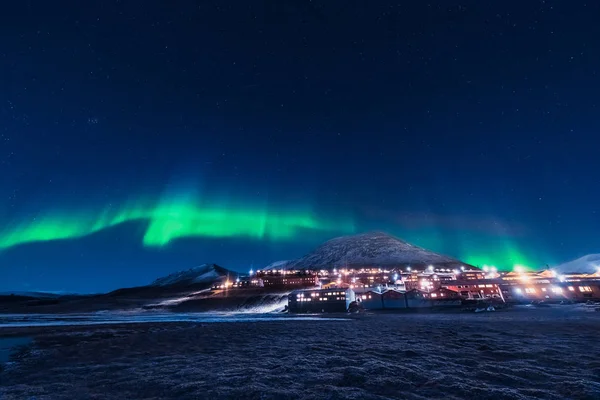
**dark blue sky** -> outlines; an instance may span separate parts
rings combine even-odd
[[[233,269],[245,269],[279,259],[300,256],[322,240],[348,232],[339,221],[352,221],[354,232],[381,228],[420,245],[476,263],[486,262],[508,267],[518,261],[536,266],[564,261],[597,251],[600,230],[599,127],[600,5],[590,1],[518,1],[376,2],[310,1],[232,2],[84,1],[18,1],[4,8],[0,21],[0,238],[0,290],[17,289],[93,291],[149,282],[157,276],[204,262],[214,262]],[[121,213],[148,198],[153,205],[196,191],[212,205],[227,202],[229,212],[259,205],[271,218],[302,210],[327,223],[328,229],[308,229],[285,239],[232,234],[183,237],[157,249],[142,245],[149,221],[139,218],[85,235],[66,234],[65,240],[47,240],[83,215],[95,219],[106,207]],[[38,227],[46,232],[14,245],[7,238],[23,238]]]

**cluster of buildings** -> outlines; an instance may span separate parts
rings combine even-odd
[[[289,312],[295,313],[318,312],[344,312],[352,309],[353,305],[357,308],[372,310],[385,310],[414,309],[438,307],[461,307],[462,301],[458,293],[444,288],[439,288],[430,292],[426,292],[416,289],[404,291],[393,288],[381,290],[377,288],[363,289],[340,288],[322,289],[310,289],[298,290],[291,293],[288,298],[288,304]]]
[[[387,268],[372,267],[323,270],[295,269],[259,270],[247,277],[216,284],[212,289],[227,289],[262,288],[272,290],[292,290],[289,300],[289,308],[291,312],[315,311],[346,311],[354,301],[367,309],[382,309],[413,308],[458,305],[467,301],[480,301],[518,303],[537,301],[551,302],[600,300],[600,271],[593,274],[560,274],[551,270],[532,272],[516,266],[513,272],[500,272],[494,267],[477,268],[458,265],[451,269],[446,266],[422,265]]]

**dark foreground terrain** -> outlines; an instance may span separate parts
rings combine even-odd
[[[201,323],[157,323],[45,328],[0,328],[0,337],[26,336],[33,339],[32,344],[18,350],[0,370],[0,399],[322,399],[557,399],[600,399],[600,312],[570,306],[547,309],[527,309],[475,314],[395,314],[357,315],[338,320],[279,320],[255,322]]]

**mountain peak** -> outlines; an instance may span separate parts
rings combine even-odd
[[[560,273],[583,273],[592,274],[600,272],[600,254],[590,254],[579,258],[562,264],[553,268],[555,270]]]
[[[280,261],[275,261],[263,268],[263,270],[273,270],[288,269],[293,265],[295,261],[291,260],[282,260]]]
[[[382,231],[370,231],[368,232],[362,233],[335,238],[330,240],[342,239],[345,240],[369,240],[403,244],[415,248],[419,247],[412,244],[403,239],[386,232]]]
[[[432,252],[414,245],[387,233],[379,231],[373,231],[360,234],[339,237],[329,240],[310,253],[300,259],[293,265],[297,268],[307,268],[324,269],[346,267],[400,266],[407,265],[451,265],[456,266],[464,264],[453,258]]]
[[[150,286],[187,286],[197,284],[212,284],[213,282],[221,280],[229,275],[233,277],[237,276],[237,274],[215,264],[204,264],[185,270],[175,272],[164,277],[158,278]]]

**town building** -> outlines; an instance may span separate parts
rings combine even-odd
[[[317,289],[297,290],[291,293],[288,297],[288,311],[291,313],[308,313],[331,312],[346,312],[350,306],[350,304],[356,300],[355,292],[351,289],[344,289],[339,288],[335,289]]]
[[[232,281],[228,279],[225,281],[219,281],[213,284],[211,288],[213,290],[240,289],[257,288],[265,287],[262,279],[254,277],[243,277]]]
[[[356,291],[357,297],[364,307],[369,309],[400,308],[402,299],[392,297],[405,293],[405,305],[419,307],[422,299],[427,300],[426,304],[443,299],[443,304],[447,304],[448,293],[456,293],[460,300],[518,303],[537,301],[551,302],[600,300],[600,272],[593,274],[578,274],[574,273],[559,275],[551,270],[533,272],[518,268],[511,272],[499,272],[493,267],[478,269],[469,266],[450,269],[443,266],[430,265],[413,267],[404,266],[392,267],[362,267],[325,270],[311,270],[269,269],[257,271],[253,276],[232,282],[222,282],[215,285],[214,289],[235,288],[252,288],[277,289],[322,288],[331,291],[336,289]]]
[[[400,309],[409,307],[406,298],[405,291],[401,291],[393,289],[391,289],[383,292],[381,296],[383,309]]]
[[[375,289],[369,288],[358,288],[354,290],[356,294],[356,299],[359,304],[365,309],[381,309],[384,307],[383,303],[382,292]]]
[[[357,301],[362,308],[369,310],[391,310],[417,308],[450,307],[456,307],[461,305],[461,299],[459,293],[443,288],[439,288],[429,292],[414,289],[407,291],[402,291],[390,289],[379,292],[375,290],[369,290],[362,293],[357,293]]]
[[[502,292],[500,288],[500,284],[498,280],[484,279],[479,280],[462,280],[448,281],[442,284],[442,287],[458,293],[462,298],[471,300],[488,299],[502,299],[503,297]]]
[[[532,280],[517,282],[505,283],[501,285],[503,296],[507,302],[521,302],[540,301],[553,302],[568,301],[583,302],[593,300],[600,301],[600,279],[591,279],[571,281],[565,280],[552,279],[550,280]]]
[[[304,271],[268,270],[263,271],[257,271],[256,276],[257,278],[262,280],[263,286],[266,288],[291,288],[314,287],[318,286],[319,282],[317,274],[311,271]]]
[[[499,298],[503,301],[511,303],[523,303],[535,301],[555,302],[568,301],[581,302],[591,300],[600,301],[600,274],[570,274],[560,275],[550,269],[536,272],[520,270],[498,274],[497,278],[472,281],[462,281],[450,282],[444,286],[459,292],[463,298],[474,299],[491,299]]]

